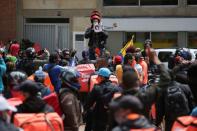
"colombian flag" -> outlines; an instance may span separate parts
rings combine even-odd
[[[133,38],[129,41],[127,43],[121,50],[119,54],[123,57],[126,55],[126,51],[129,47],[133,46],[133,40],[134,36],[131,37]]]

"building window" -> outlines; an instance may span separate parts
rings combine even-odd
[[[178,5],[178,0],[103,0],[104,6],[141,6],[139,5],[143,6],[144,4],[144,6],[153,5],[153,6],[156,5]]]
[[[177,47],[178,33],[174,32],[126,32],[125,37],[126,37],[126,41],[129,41],[132,37],[133,34],[134,36],[134,46],[139,48],[143,49],[144,41],[147,39],[151,39],[153,44],[153,47],[156,48],[170,48]]]
[[[188,35],[188,47],[193,48],[197,48],[197,32],[189,32]]]
[[[133,6],[139,5],[139,0],[103,0],[104,6],[132,6],[135,5]]]
[[[189,6],[190,5],[197,5],[197,0],[187,0]]]
[[[178,5],[178,0],[140,0],[140,5],[143,5],[141,6],[146,5]]]
[[[168,48],[177,47],[177,45],[178,33],[174,32],[152,32],[151,35],[152,40],[153,44],[153,47],[156,48]]]

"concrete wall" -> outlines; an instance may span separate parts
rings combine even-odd
[[[96,0],[23,0],[23,9],[89,9],[96,8]]]
[[[89,18],[90,13],[95,9],[100,10],[103,15],[103,17],[108,18],[126,18],[143,17],[147,17],[152,18],[157,17],[197,17],[197,6],[187,6],[187,0],[179,0],[179,5],[173,6],[142,6],[112,7],[103,6],[103,0],[17,0],[20,6],[19,6],[17,14],[17,32],[18,38],[22,38],[23,26],[23,22],[24,18],[30,18],[28,17],[35,18],[69,18],[70,22],[70,43],[72,46],[73,36],[73,31],[78,32],[83,32],[90,25]],[[117,53],[120,47],[119,43],[123,44],[122,43],[124,39],[124,32],[109,32],[108,46],[112,51],[112,53]],[[182,37],[181,32],[178,38],[178,41],[183,41]],[[184,42],[186,39],[184,36]]]
[[[90,18],[88,17],[74,17],[73,20],[73,31],[82,32],[84,31],[85,33],[85,31],[88,27],[89,24],[90,26]]]
[[[10,39],[15,39],[16,37],[16,0],[1,0],[0,3],[0,10],[1,8],[0,15],[0,40],[4,41],[4,42],[9,40]]]
[[[122,32],[109,32],[109,36],[107,42],[107,49],[110,49],[112,55],[113,54],[114,55],[118,53],[122,47],[122,46],[124,39],[124,33]]]

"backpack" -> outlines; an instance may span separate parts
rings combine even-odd
[[[51,93],[51,94],[43,98],[44,101],[49,105],[53,107],[55,112],[58,113],[59,116],[62,116],[63,113],[62,112],[60,105],[59,99],[57,94],[55,93]]]
[[[166,117],[170,119],[171,120],[176,120],[176,118],[180,116],[187,115],[190,111],[188,101],[186,96],[182,88],[181,89],[181,84],[177,83],[178,82],[174,82],[167,88],[166,92],[165,103],[165,113]]]
[[[184,131],[196,131],[197,129],[197,117],[189,116],[182,116],[184,117],[179,117],[175,122],[172,128],[172,131],[179,131],[177,130]]]
[[[14,125],[20,128],[24,129],[24,131],[64,131],[63,122],[60,116],[56,113],[47,113],[31,114],[25,114],[19,113],[14,116]]]
[[[110,83],[111,84],[107,87],[102,88],[101,86],[102,90],[102,95],[100,97],[102,103],[105,110],[108,110],[109,108],[109,104],[113,98],[115,93],[119,91],[115,89],[117,88],[112,84]]]

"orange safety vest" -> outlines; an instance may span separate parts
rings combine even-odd
[[[172,131],[197,131],[197,117],[189,116],[182,116],[184,117],[179,117],[175,122],[172,128]]]
[[[54,86],[52,84],[49,76],[48,73],[45,72],[46,77],[45,78],[44,83],[48,88],[49,86],[50,91],[53,92],[54,92]],[[33,74],[27,78],[29,79],[27,80],[31,80],[34,81],[34,74]]]
[[[90,86],[89,91],[91,92],[95,84],[98,84],[98,75],[92,75],[90,79]],[[112,75],[111,75],[109,79],[113,84],[118,85],[118,80],[116,76]]]

